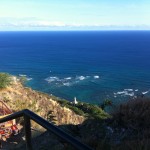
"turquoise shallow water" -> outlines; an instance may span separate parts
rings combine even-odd
[[[96,31],[94,32],[0,32],[0,71],[22,76],[22,75],[26,75],[29,80],[27,85],[32,87],[34,89],[49,93],[67,99],[71,101],[76,96],[78,100],[93,103],[100,103],[107,98],[111,99],[114,103],[118,103],[143,93],[145,96],[149,96],[150,84],[150,60],[149,62],[150,54],[150,31]]]

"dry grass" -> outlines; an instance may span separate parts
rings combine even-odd
[[[17,82],[13,84],[6,89],[0,91],[0,99],[4,101],[13,111],[18,111],[24,109],[29,109],[42,117],[46,119],[49,119],[49,122],[52,118],[53,116],[54,120],[54,123],[58,125],[63,124],[79,124],[83,122],[85,118],[82,116],[80,116],[75,113],[71,110],[69,108],[63,107],[56,101],[55,102],[54,96],[52,97],[46,94],[32,90],[31,88],[27,88],[23,86],[20,82]],[[50,114],[51,111],[51,116]]]
[[[113,115],[114,116],[114,120],[121,126],[125,126],[126,128],[141,129],[150,128],[150,98],[139,98],[137,99],[131,100],[129,101],[125,104],[121,104],[118,109]]]
[[[150,148],[150,98],[136,98],[138,99],[133,99],[128,101],[127,103],[121,104],[118,108],[113,114],[112,113],[113,118],[103,122],[96,121],[95,119],[91,121],[89,120],[88,120],[81,126],[80,130],[81,136],[82,134],[83,141],[92,147],[97,150],[149,150]],[[112,127],[110,128],[114,131],[112,133],[108,132],[107,127]]]
[[[150,148],[150,98],[136,98],[138,99],[133,99],[124,104],[121,104],[118,109],[113,114],[113,121],[112,126],[119,129],[124,128],[125,130],[125,138],[120,141],[120,144],[112,146],[112,149],[119,150],[149,150]],[[126,132],[130,130],[130,133]]]

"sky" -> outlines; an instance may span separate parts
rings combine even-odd
[[[124,29],[135,30],[137,29],[144,30],[150,29],[150,0],[0,0],[0,31],[19,30],[120,30]]]

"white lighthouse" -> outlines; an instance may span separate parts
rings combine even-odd
[[[78,104],[78,100],[77,102],[76,97],[74,97],[74,102],[72,103],[77,104]]]

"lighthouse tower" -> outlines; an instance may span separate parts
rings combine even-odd
[[[77,102],[76,97],[74,97],[74,102],[72,103],[77,104],[78,104],[78,100]]]

